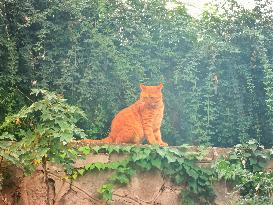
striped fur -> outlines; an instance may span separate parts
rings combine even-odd
[[[162,91],[163,85],[162,83],[157,86],[147,86],[140,84],[141,93],[140,94],[140,98],[134,103],[130,106],[120,111],[115,117],[112,122],[110,134],[106,138],[99,140],[95,140],[87,139],[81,141],[91,143],[115,143],[119,144],[124,143],[128,143],[141,144],[145,137],[150,144],[158,144],[162,146],[167,146],[168,144],[162,141],[160,129],[161,124],[163,116],[164,107]]]

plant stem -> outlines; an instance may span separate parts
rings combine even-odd
[[[46,205],[50,205],[49,192],[49,184],[48,179],[47,164],[47,160],[45,156],[43,156],[42,160],[42,164],[44,172],[44,182],[46,186]]]

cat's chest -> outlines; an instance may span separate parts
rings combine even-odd
[[[154,118],[161,117],[163,113],[163,108],[164,110],[163,106],[161,106],[156,108],[144,107],[142,111],[142,116]]]

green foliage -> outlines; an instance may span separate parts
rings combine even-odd
[[[231,181],[236,185],[236,188],[239,192],[241,196],[241,201],[237,204],[255,204],[255,200],[259,204],[268,204],[266,201],[272,196],[273,190],[273,173],[269,170],[265,170],[266,162],[272,159],[272,150],[265,150],[256,140],[251,140],[244,144],[239,144],[234,147],[234,152],[231,152],[227,158],[228,159],[221,158],[217,160],[213,166],[218,179],[223,179]]]
[[[242,176],[242,184],[239,186],[240,190],[242,196],[248,196],[252,197],[256,196],[265,197],[271,197],[273,192],[273,183],[272,185],[273,179],[273,173],[269,172],[257,172],[255,173],[249,173],[245,175]]]
[[[33,86],[56,91],[67,96],[69,103],[79,105],[87,114],[88,121],[80,123],[81,128],[87,130],[90,137],[105,137],[113,116],[121,109],[135,101],[139,92],[138,86],[140,82],[154,84],[161,81],[165,84],[164,91],[166,108],[162,131],[169,144],[196,144],[205,143],[217,146],[231,146],[254,138],[269,147],[273,145],[273,123],[272,100],[273,93],[272,56],[273,52],[272,11],[269,0],[256,1],[256,7],[252,10],[246,10],[233,0],[225,1],[224,5],[208,6],[199,20],[189,16],[184,5],[175,1],[177,7],[173,9],[166,9],[166,1],[160,0],[143,1],[133,0],[122,1],[114,0],[79,0],[75,1],[41,0],[5,0],[0,2],[0,121],[4,121],[4,117],[19,111],[22,106],[31,104],[28,94]]]
[[[244,169],[248,170],[251,172],[255,172],[262,171],[266,163],[271,157],[271,152],[265,150],[263,146],[259,144],[256,140],[249,140],[247,143],[241,144],[234,146],[234,152],[232,152],[229,156],[231,163],[236,164],[242,164]]]
[[[107,183],[97,190],[102,194],[103,199],[110,200],[112,196],[113,189],[115,185],[124,185],[128,184],[132,176],[139,172],[153,170],[159,170],[166,176],[170,177],[175,184],[186,185],[186,188],[181,191],[184,203],[191,203],[194,201],[200,201],[205,204],[211,202],[214,198],[212,187],[213,172],[208,168],[203,168],[197,165],[196,162],[204,157],[205,152],[201,150],[190,151],[192,148],[185,146],[181,146],[176,148],[172,148],[155,146],[147,146],[117,145],[101,145],[103,146],[81,147],[79,148],[80,152],[85,151],[86,154],[93,153],[119,153],[128,154],[128,157],[122,160],[106,163],[100,163],[100,162],[88,164],[81,168],[74,170],[72,176],[75,179],[88,171],[92,171],[96,170],[100,171],[105,170],[113,170],[113,175],[109,178]]]
[[[84,137],[85,135],[83,131],[74,124],[81,118],[84,117],[84,113],[77,107],[68,105],[65,101],[62,96],[43,90],[33,89],[32,94],[41,99],[34,102],[28,107],[23,107],[18,113],[11,116],[8,116],[0,127],[0,139],[1,143],[0,148],[0,156],[11,163],[23,168],[27,172],[33,171],[38,164],[42,163],[43,159],[62,164],[68,169],[71,168],[72,164],[78,153],[71,145],[71,143],[75,136]]]
[[[88,132],[90,138],[106,136],[112,117],[121,109],[134,102],[139,93],[138,86],[140,82],[154,84],[163,81],[166,108],[162,130],[163,136],[170,145],[187,143],[192,144],[206,143],[216,146],[230,146],[240,143],[228,160],[218,160],[215,168],[220,178],[240,180],[250,190],[257,186],[259,180],[266,182],[268,175],[259,173],[269,155],[255,141],[245,144],[251,137],[270,148],[273,144],[273,73],[272,69],[273,41],[272,8],[268,0],[255,0],[256,6],[253,10],[244,9],[234,0],[225,1],[224,5],[208,6],[199,20],[191,17],[182,3],[175,2],[177,7],[171,10],[166,8],[166,1],[160,0],[143,1],[135,0],[120,1],[116,0],[71,0],[67,1],[53,0],[2,0],[0,4],[0,117],[1,126],[0,139],[0,155],[12,163],[21,165],[30,171],[45,157],[52,161],[67,164],[68,172],[72,172],[69,165],[78,153],[68,143],[75,137],[80,138],[83,132],[75,124],[82,112],[78,108],[67,105],[62,97],[40,90],[44,94],[43,100],[33,103],[29,94],[33,87],[52,90],[67,96],[69,103],[75,104],[87,113],[87,120],[78,122],[79,126]],[[100,170],[109,169],[118,170],[112,180],[122,184],[127,182],[134,173],[129,167],[136,166],[142,170],[159,169],[179,183],[184,183],[185,176],[190,177],[189,194],[203,193],[200,184],[206,183],[197,177],[201,174],[208,178],[211,173],[204,173],[190,163],[195,157],[186,163],[182,160],[189,157],[159,148],[154,148],[149,151],[128,147],[123,152],[132,151],[131,161],[124,161],[119,164],[96,164],[72,174],[83,174],[87,170]],[[111,196],[109,183],[102,190],[108,200]],[[107,152],[117,152],[122,148],[106,147]],[[86,147],[80,151],[85,154],[91,151]],[[173,175],[173,170],[178,170],[179,174]],[[100,152],[103,148],[91,148]]]
[[[102,194],[104,200],[111,200],[112,198],[112,193],[113,185],[111,184],[106,184],[104,185],[99,189],[97,191]]]
[[[272,199],[271,197],[261,197],[253,196],[255,197],[251,197],[245,198],[241,200],[237,203],[234,205],[271,205],[273,204]]]

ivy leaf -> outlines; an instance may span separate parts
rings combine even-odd
[[[177,149],[175,148],[171,148],[170,147],[169,152],[174,154],[179,157],[181,156],[181,152]]]
[[[249,160],[250,164],[250,165],[254,165],[257,164],[257,160],[255,159],[251,159]]]
[[[120,162],[114,162],[106,164],[109,166],[106,166],[110,169],[114,170],[118,168],[120,166]]]
[[[145,156],[149,156],[152,150],[150,149],[144,149],[143,152],[144,157]]]
[[[264,161],[259,161],[258,164],[260,168],[263,168],[266,164],[266,162]]]
[[[122,184],[128,184],[129,183],[129,179],[128,176],[124,175],[126,174],[119,174],[121,173],[117,174],[117,175],[112,177],[112,181],[115,182]]]
[[[78,154],[77,150],[73,148],[72,149],[68,149],[68,152],[72,154],[73,156],[77,156]]]
[[[78,173],[82,176],[85,171],[85,169],[80,169],[79,168]]]
[[[150,170],[151,168],[151,164],[146,160],[140,160],[137,162],[137,166],[138,165],[142,168],[146,170]]]
[[[81,148],[80,146],[78,150],[84,154],[85,155],[86,155],[90,154],[91,150],[89,146],[81,146]]]
[[[151,164],[155,167],[159,169],[161,169],[161,159],[159,158],[155,158],[151,160]]]
[[[62,153],[58,156],[60,156],[60,158],[65,159],[65,157],[68,155],[66,153]]]
[[[135,161],[136,161],[147,158],[147,155],[148,157],[151,151],[140,151],[138,152],[134,154],[133,153],[132,160]]]
[[[232,153],[229,157],[229,159],[234,160],[235,160],[239,159],[237,155],[233,154]]]
[[[116,145],[112,147],[113,151],[113,152],[118,153],[120,153],[121,147],[118,145]]]
[[[178,174],[176,175],[175,176],[175,182],[178,184],[182,183],[183,181],[184,183],[184,177],[182,175]]]
[[[0,134],[0,140],[16,140],[14,136],[14,135],[11,134],[7,132],[4,132],[4,134],[3,132],[1,136]]]
[[[112,153],[114,149],[113,146],[110,146],[106,149],[107,153],[111,154]]]
[[[75,180],[78,176],[78,175],[75,171],[72,176],[72,180],[73,178]]]
[[[92,150],[96,151],[94,152],[97,153],[98,153],[101,148],[101,147],[97,145],[93,147],[92,146]]]
[[[129,168],[127,171],[127,175],[132,176],[136,174],[136,170],[132,169],[134,168]]]
[[[131,149],[135,146],[131,145],[127,145],[123,147],[122,146],[122,151],[125,152],[130,153]]]
[[[157,154],[162,158],[164,158],[166,155],[166,151],[164,151],[164,150],[159,148],[158,150],[157,148]]]
[[[171,163],[176,161],[176,159],[173,155],[168,153],[168,154],[165,155],[165,156],[168,161],[168,163]]]
[[[104,170],[106,167],[107,166],[103,163],[94,163],[94,167],[98,169],[99,170]]]
[[[106,151],[110,149],[110,146],[112,150],[113,149],[113,145],[104,144],[100,146],[100,149],[105,150],[106,150]]]
[[[95,168],[95,164],[93,163],[89,163],[91,164],[87,164],[83,167],[85,167],[85,170],[93,170]]]
[[[196,194],[198,194],[198,186],[196,181],[191,180],[191,181],[188,182],[188,183],[190,187],[192,192]]]
[[[194,170],[196,169],[189,169],[187,172],[189,176],[194,177],[192,178],[197,179],[198,177],[198,173]]]
[[[104,185],[100,188],[96,190],[100,193],[101,193],[104,200],[111,200],[112,198],[113,189],[113,185],[111,184],[106,184]]]

